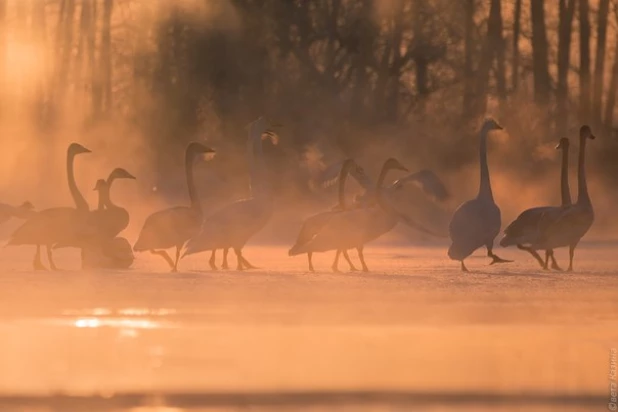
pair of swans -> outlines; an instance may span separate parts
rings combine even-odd
[[[273,206],[270,187],[265,175],[266,169],[262,149],[262,140],[269,139],[277,145],[277,136],[271,129],[274,125],[267,122],[264,118],[260,117],[249,125],[248,147],[251,177],[251,197],[234,202],[204,218],[203,213],[195,186],[192,167],[194,160],[198,154],[215,153],[213,149],[196,142],[189,144],[185,156],[185,171],[191,205],[170,208],[154,213],[147,218],[133,249],[138,252],[149,251],[164,258],[173,272],[177,271],[179,258],[204,251],[212,251],[209,263],[212,269],[216,270],[215,259],[216,249],[224,249],[224,261],[223,268],[227,269],[227,252],[232,247],[237,257],[237,269],[241,270],[253,267],[242,254],[242,250],[249,239],[266,225],[272,214]],[[171,258],[166,250],[175,247],[175,259]],[[181,257],[181,251],[184,247],[184,252]]]
[[[554,257],[553,249],[560,247],[569,247],[569,264],[568,271],[573,271],[573,264],[574,252],[581,239],[589,230],[594,220],[594,212],[587,188],[587,182],[585,170],[585,155],[587,139],[596,139],[589,126],[584,124],[580,129],[579,134],[580,142],[578,164],[578,198],[576,203],[572,204],[568,180],[568,158],[569,140],[563,137],[557,147],[563,150],[561,173],[561,194],[562,202],[561,206],[546,206],[529,209],[521,213],[504,231],[505,235],[501,242],[502,246],[516,245],[520,249],[527,251],[536,259],[543,269],[547,270],[549,257],[552,261],[552,269],[561,270]],[[538,254],[536,250],[545,250],[546,254],[545,263]]]
[[[445,187],[437,176],[430,171],[424,170],[406,176],[385,187],[384,180],[390,170],[408,171],[398,160],[391,158],[383,163],[376,185],[351,158],[343,162],[338,178],[338,204],[330,210],[311,216],[304,221],[295,243],[289,251],[289,256],[307,253],[309,270],[314,271],[312,260],[313,253],[335,250],[336,254],[332,267],[333,271],[338,272],[338,260],[342,253],[352,271],[356,270],[347,253],[348,249],[356,249],[364,272],[369,270],[365,262],[363,250],[365,244],[390,231],[400,219],[412,226],[426,232],[431,233],[404,215],[400,215],[390,206],[389,201],[395,193],[410,182],[420,185],[425,193],[442,200],[448,197]],[[345,198],[345,182],[348,175],[352,175],[365,190],[365,195],[356,198],[352,205],[347,205]],[[331,178],[326,184],[336,180]]]
[[[99,202],[99,207],[103,206],[102,210],[90,211],[87,203],[77,186],[74,173],[74,158],[81,154],[91,153],[91,151],[78,143],[73,143],[68,147],[66,165],[68,184],[75,207],[58,207],[45,209],[35,213],[23,224],[14,231],[7,245],[36,245],[36,250],[33,262],[34,270],[46,270],[41,261],[41,246],[45,246],[49,265],[52,270],[57,270],[53,257],[52,249],[63,247],[82,247],[82,259],[92,245],[104,245],[123,230],[128,224],[128,213],[123,209],[113,204],[109,196],[109,189],[114,179],[121,178],[135,178],[123,169],[115,169],[106,182],[107,193],[103,192],[103,198]],[[106,248],[109,253],[113,248]]]

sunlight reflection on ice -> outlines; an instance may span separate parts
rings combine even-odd
[[[139,329],[152,329],[161,327],[159,323],[143,319],[131,319],[123,318],[125,319],[103,318],[79,318],[74,323],[75,327],[80,328],[116,327],[120,328]]]
[[[178,310],[162,308],[158,309],[146,308],[122,308],[115,311],[107,308],[92,308],[94,309],[74,310],[67,310],[63,312],[64,315],[75,316],[91,316],[95,317],[100,316],[111,316],[115,315],[128,316],[165,316],[177,314]]]

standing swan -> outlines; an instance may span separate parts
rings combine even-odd
[[[338,193],[338,204],[330,210],[313,215],[309,217],[304,221],[295,243],[287,254],[292,257],[300,253],[296,252],[303,247],[304,243],[309,242],[329,221],[334,215],[343,211],[348,210],[345,200],[345,182],[350,171],[355,168],[357,173],[364,173],[352,159],[346,159],[341,167],[338,179],[339,180]],[[334,271],[338,271],[337,266],[339,255],[343,254],[350,267],[350,270],[355,271],[357,270],[351,261],[346,250],[337,250],[334,263],[332,267]],[[307,251],[309,271],[314,272],[312,261],[313,251]]]
[[[487,255],[492,258],[491,264],[510,262],[499,257],[493,253],[493,244],[495,237],[499,234],[501,225],[501,215],[499,207],[495,203],[493,197],[487,160],[487,136],[490,131],[504,129],[492,118],[485,120],[480,131],[480,185],[477,197],[460,205],[454,213],[449,226],[449,233],[452,243],[448,251],[448,255],[451,259],[460,261],[462,271],[468,272],[463,260],[471,255],[475,250],[483,246],[487,247]]]
[[[67,150],[66,166],[69,189],[77,208],[65,207],[50,208],[41,211],[33,216],[13,232],[7,245],[36,245],[36,251],[33,262],[34,270],[45,270],[40,257],[40,251],[41,245],[45,245],[51,270],[57,270],[52,255],[52,246],[58,243],[71,242],[75,239],[90,233],[92,228],[88,227],[88,205],[78,189],[74,178],[74,159],[76,155],[92,152],[78,143],[72,143]]]
[[[383,227],[385,218],[381,217],[387,213],[378,207],[362,207],[340,212],[332,216],[328,222],[310,239],[294,251],[298,254],[312,252],[323,252],[331,250],[338,250],[357,249],[364,273],[369,271],[365,261],[363,252],[364,244],[376,238],[376,232],[374,226],[377,221],[379,226]],[[375,192],[378,202],[382,203],[383,190],[382,186],[387,174],[391,170],[408,170],[395,159],[390,157],[383,165],[377,182]],[[393,227],[398,218],[393,218]]]
[[[237,270],[249,269],[254,267],[242,256],[242,250],[249,239],[266,225],[272,215],[273,209],[272,191],[266,175],[267,170],[263,155],[262,141],[269,138],[273,144],[277,144],[277,135],[269,129],[273,124],[268,125],[266,119],[260,117],[249,125],[249,135],[251,186],[251,197],[234,202],[220,209],[205,219],[198,234],[187,243],[184,256],[211,250],[232,248],[237,256]],[[213,252],[209,263],[212,269],[215,269]]]
[[[548,248],[569,247],[569,264],[568,271],[573,271],[573,265],[574,251],[581,239],[589,230],[594,220],[594,213],[592,204],[588,193],[585,169],[585,159],[586,143],[588,139],[596,139],[589,126],[584,124],[580,129],[579,135],[580,141],[578,165],[578,198],[576,203],[569,207],[565,208],[559,213],[546,213],[540,225],[541,237],[540,235],[537,243],[530,246],[537,249]]]
[[[202,210],[194,182],[193,171],[194,158],[199,154],[210,153],[215,153],[214,150],[197,142],[192,142],[187,147],[185,153],[185,173],[191,205],[189,207],[183,206],[168,208],[151,214],[146,220],[135,244],[133,250],[138,252],[149,251],[154,254],[162,256],[170,266],[172,272],[176,272],[181,249],[186,242],[198,232],[202,221]],[[172,247],[176,248],[175,260],[172,260],[166,250]]]
[[[552,264],[552,269],[561,270],[555,259],[553,249],[550,248],[545,250],[545,260],[544,262],[534,248],[526,245],[538,242],[542,221],[547,218],[548,214],[561,214],[564,209],[571,206],[571,199],[568,178],[569,142],[568,138],[562,138],[556,148],[562,150],[561,176],[561,197],[562,203],[560,207],[545,206],[528,209],[521,213],[504,231],[505,235],[500,242],[501,246],[506,247],[512,245],[516,245],[521,250],[529,252],[537,261],[543,269],[547,270],[550,257]]]

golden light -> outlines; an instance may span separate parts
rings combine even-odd
[[[43,77],[44,73],[44,61],[43,50],[33,43],[12,39],[7,43],[5,51],[4,68],[3,68],[5,76],[6,86],[14,92],[21,92],[21,87],[34,83],[35,80]]]

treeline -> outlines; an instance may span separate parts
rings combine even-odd
[[[377,140],[401,144],[405,151],[431,154],[434,162],[454,168],[476,155],[467,138],[485,114],[494,114],[521,143],[516,149],[527,155],[540,142],[548,143],[566,135],[574,136],[579,123],[590,123],[602,142],[596,157],[601,166],[613,172],[618,146],[614,137],[618,80],[618,2],[611,0],[227,0],[0,0],[0,76],[8,86],[20,79],[19,103],[29,108],[31,120],[47,133],[78,108],[85,131],[106,122],[123,122],[150,140],[158,155],[157,168],[166,169],[168,148],[181,147],[204,131],[222,140],[222,144],[241,147],[245,136],[244,125],[258,114],[270,115],[285,124],[284,150],[299,157],[310,143],[322,138],[346,153],[356,155]],[[2,106],[15,104],[8,98],[1,99],[0,118],[2,122]],[[25,70],[17,65],[37,65],[37,70]],[[26,59],[22,53],[35,53]]]

